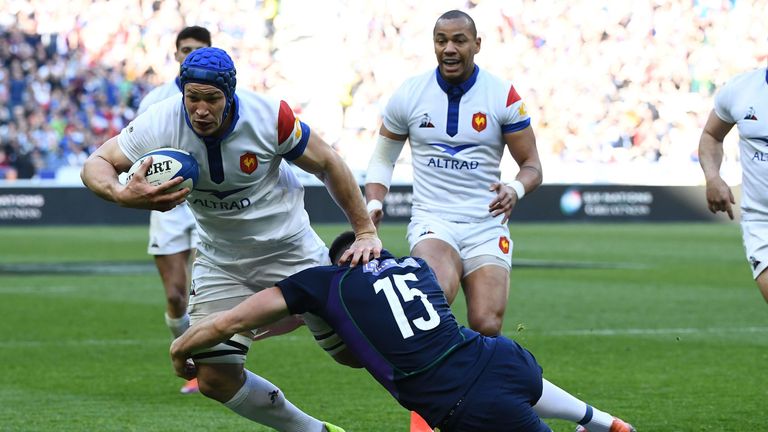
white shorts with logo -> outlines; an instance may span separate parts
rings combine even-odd
[[[506,265],[506,269],[510,270],[513,247],[508,226],[500,223],[501,218],[489,219],[478,222],[457,222],[447,221],[431,215],[419,215],[412,217],[407,230],[407,237],[411,252],[417,243],[425,239],[434,238],[444,241],[457,251],[462,260],[465,264],[464,275],[469,273],[465,263],[471,259],[483,256],[489,256],[497,258],[490,264]]]
[[[151,255],[169,255],[196,248],[199,242],[195,218],[194,217],[186,202],[166,212],[152,211],[150,215],[149,240],[147,252]]]
[[[758,221],[742,221],[741,224],[743,240],[746,256],[753,274],[755,280],[768,266],[768,222]]]
[[[212,313],[231,309],[254,293],[273,286],[277,282],[297,272],[310,267],[330,264],[327,247],[312,229],[308,229],[291,240],[265,245],[247,245],[239,250],[228,247],[219,249],[205,243],[200,244],[192,272],[192,286],[190,292],[189,311],[191,325]],[[253,329],[252,335],[236,335],[229,341],[195,354],[195,361],[214,363],[244,363],[246,354],[251,343],[251,336],[258,333],[258,329]],[[304,322],[313,334],[319,345],[332,354],[344,348],[340,339],[322,319],[311,314],[303,314]]]

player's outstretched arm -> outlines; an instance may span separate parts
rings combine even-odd
[[[720,169],[723,158],[723,141],[728,132],[732,129],[733,124],[725,122],[719,118],[713,109],[710,113],[701,135],[699,143],[699,161],[703,171],[706,183],[706,197],[709,209],[713,214],[721,211],[726,212],[730,219],[734,219],[732,205],[735,204],[735,199],[730,188],[720,175]]]
[[[289,311],[281,290],[277,287],[271,287],[253,295],[234,308],[224,312],[213,314],[193,325],[171,344],[170,355],[176,374],[187,379],[191,379],[187,361],[195,351],[210,347],[227,340],[237,333],[241,333],[270,324],[288,316]]]

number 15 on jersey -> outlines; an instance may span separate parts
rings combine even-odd
[[[377,294],[383,291],[389,305],[394,318],[404,339],[406,339],[414,335],[413,326],[422,331],[426,331],[436,328],[440,322],[440,318],[433,306],[428,300],[426,295],[418,289],[409,287],[407,282],[418,282],[418,278],[412,273],[403,274],[395,274],[385,278],[377,280],[373,285]],[[411,319],[406,315],[403,304],[417,299],[421,301],[428,315],[427,319],[422,316],[417,318]],[[395,288],[400,293],[399,297],[395,291]],[[403,298],[401,303],[400,296]]]

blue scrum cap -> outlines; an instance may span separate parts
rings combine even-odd
[[[236,70],[233,62],[229,55],[223,50],[215,47],[204,47],[194,51],[187,56],[180,68],[180,72],[179,77],[182,90],[187,83],[197,83],[211,85],[220,89],[225,95],[227,101],[227,105],[224,115],[225,117],[233,101],[236,85]]]

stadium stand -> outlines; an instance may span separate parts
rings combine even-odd
[[[0,14],[0,181],[39,179],[78,182],[77,171],[89,152],[132,120],[141,97],[153,86],[175,75],[177,64],[169,54],[177,30],[185,25],[198,24],[214,30],[216,43],[239,58],[238,84],[285,99],[344,156],[357,175],[364,173],[387,97],[406,76],[434,67],[430,35],[435,18],[450,7],[470,11],[483,32],[483,49],[476,59],[480,66],[512,80],[531,112],[546,173],[545,182],[688,184],[700,181],[696,151],[701,127],[711,107],[714,88],[736,73],[767,65],[768,49],[761,18],[768,15],[768,3],[758,0],[675,0],[631,2],[488,0],[432,2],[339,0],[319,2],[308,0],[219,1],[77,0],[65,2],[6,0]],[[408,151],[395,173],[401,181],[408,182]],[[727,145],[726,164],[738,162],[735,140]]]

